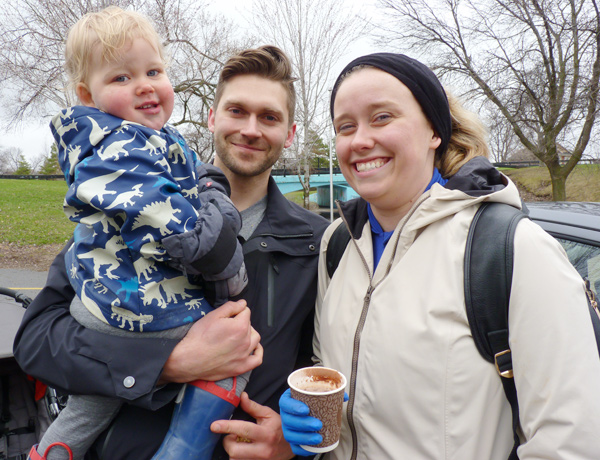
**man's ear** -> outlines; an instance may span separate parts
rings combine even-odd
[[[90,107],[95,107],[94,101],[93,101],[91,92],[86,84],[80,81],[76,86],[75,91],[77,96],[83,105]]]
[[[294,138],[296,130],[296,124],[294,123],[288,130],[286,140],[284,144],[284,148],[288,148],[292,145]]]
[[[214,118],[215,116],[213,107],[212,106],[209,110],[208,123],[208,128],[210,132],[214,133]]]

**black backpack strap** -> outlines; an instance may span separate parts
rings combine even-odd
[[[329,240],[326,252],[326,261],[327,269],[330,279],[332,278],[334,273],[338,266],[344,252],[351,238],[349,231],[343,221],[333,232]]]
[[[495,203],[483,203],[477,211],[470,227],[465,250],[464,265],[464,284],[467,315],[474,341],[479,352],[487,361],[494,363],[500,375],[504,390],[512,410],[514,438],[515,444],[508,460],[518,459],[516,452],[520,442],[517,432],[519,424],[519,412],[513,376],[511,353],[508,340],[508,310],[512,278],[513,262],[514,235],[518,222],[527,215],[520,210],[507,204]]]

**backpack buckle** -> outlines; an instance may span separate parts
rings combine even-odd
[[[496,369],[501,377],[506,378],[513,378],[514,376],[512,366],[511,351],[512,350],[508,349],[497,353],[494,356],[494,360]]]

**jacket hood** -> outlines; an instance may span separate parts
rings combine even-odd
[[[113,132],[122,129],[124,125],[134,125],[142,131],[147,130],[147,137],[157,133],[156,131],[133,122],[127,121],[104,112],[92,107],[80,106],[74,106],[60,112],[51,119],[50,128],[58,148],[58,161],[66,180],[69,185],[73,182],[74,171],[77,164],[93,154],[95,148],[99,146],[105,138]]]
[[[444,188],[452,190],[458,190],[474,197],[487,195],[504,189],[508,184],[506,176],[502,175],[485,157],[475,157],[464,165],[455,175],[450,177]]]
[[[464,165],[456,174],[449,178],[445,186],[436,184],[427,192],[422,197],[409,212],[413,217],[410,224],[418,228],[426,226],[438,220],[454,214],[466,208],[485,201],[504,202],[520,209],[522,207],[517,188],[508,177],[499,172],[486,157],[476,157]],[[352,234],[355,238],[359,238],[368,219],[367,208],[367,203],[362,197],[345,202],[338,202],[338,207],[345,218]]]

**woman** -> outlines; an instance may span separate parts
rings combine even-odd
[[[480,356],[471,335],[465,307],[463,287],[463,261],[468,228],[480,204],[487,201],[522,206],[515,185],[489,164],[483,126],[450,97],[450,103],[437,77],[425,65],[403,55],[380,53],[355,59],[342,72],[335,85],[331,102],[339,164],[346,179],[362,198],[341,205],[341,219],[329,226],[322,241],[314,345],[316,363],[341,370],[349,379],[349,400],[345,408],[340,445],[325,457],[332,459],[414,459],[507,460],[513,446],[511,412],[495,367]],[[557,242],[526,218],[519,223],[515,234],[513,283],[509,312],[510,343],[520,412],[520,459],[591,459],[600,457],[600,365],[582,281]],[[284,434],[298,455],[308,455],[298,446],[320,443],[320,421],[307,416],[308,408],[285,393],[280,402]],[[324,255],[331,235],[338,225],[346,225],[353,235],[333,277],[328,279]]]

